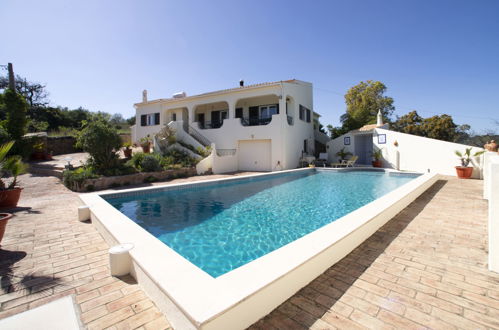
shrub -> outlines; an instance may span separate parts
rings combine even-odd
[[[159,180],[155,177],[153,176],[149,176],[145,178],[144,178],[143,182],[145,183],[149,183],[156,182]]]
[[[101,120],[97,120],[86,125],[82,131],[78,134],[77,141],[77,145],[90,154],[92,164],[99,172],[107,170],[112,168],[118,166],[118,156],[117,152],[121,145],[121,139],[115,128],[111,127],[108,123]]]
[[[45,121],[29,120],[28,125],[28,131],[31,132],[47,132],[47,131],[49,127],[49,123]]]
[[[7,156],[7,155],[15,143],[11,141],[7,143],[0,146],[0,178],[11,177],[13,178],[9,185],[4,179],[0,179],[0,190],[12,189],[16,186],[17,182],[17,177],[22,174],[26,172],[28,166],[21,161],[21,156],[17,155],[11,156]]]
[[[198,160],[190,156],[185,152],[172,148],[165,153],[164,158],[164,165],[170,168],[174,165],[181,165],[181,167],[191,167],[196,165],[198,161]]]
[[[162,170],[161,161],[159,157],[153,154],[148,154],[146,155],[145,155],[140,165],[142,169],[142,171],[147,172],[153,172],[160,171]]]
[[[0,126],[0,144],[4,144],[11,140],[11,139],[6,129],[2,126]]]
[[[93,168],[89,167],[82,167],[75,170],[65,170],[63,173],[63,182],[65,186],[72,190],[79,190],[87,179],[94,179],[99,177],[99,175],[95,173]]]
[[[3,100],[7,114],[6,124],[5,127],[11,138],[17,141],[21,139],[24,134],[26,134],[27,124],[27,103],[22,95],[10,89],[6,89],[3,96]]]
[[[144,158],[146,154],[142,152],[138,152],[133,154],[131,159],[127,162],[127,165],[129,165],[140,171],[141,169],[141,163]]]
[[[206,146],[205,148],[199,147],[196,149],[196,153],[202,156],[203,157],[208,157],[211,153],[212,151],[211,146]]]
[[[137,173],[137,170],[133,167],[127,163],[125,164],[120,164],[114,167],[109,169],[101,170],[100,173],[101,174],[105,176],[119,176]]]

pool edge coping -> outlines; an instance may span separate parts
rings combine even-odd
[[[192,264],[111,206],[102,197],[116,192],[104,192],[79,195],[83,202],[90,206],[92,219],[99,221],[98,229],[106,231],[107,241],[123,243],[133,241],[136,246],[131,255],[137,264],[163,292],[185,315],[195,328],[203,327],[230,310],[300,267],[368,223],[395,204],[423,186],[426,187],[400,209],[403,209],[436,181],[438,174],[424,174],[402,186],[350,213],[300,238],[253,261],[216,278],[210,276],[196,266]],[[185,183],[169,186],[204,184],[225,181],[238,180],[287,172],[310,170],[302,169],[223,178]],[[156,256],[169,261],[178,273],[172,276],[168,267],[151,261]],[[166,186],[125,189],[125,191],[146,190],[155,190],[162,191]],[[265,270],[263,275],[258,269]],[[315,168],[321,172],[325,169]]]

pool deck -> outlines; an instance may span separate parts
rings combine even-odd
[[[487,202],[482,199],[482,181],[442,177],[435,185],[350,254],[288,300],[266,317],[253,325],[250,329],[281,329],[432,328],[471,328],[475,329],[499,328],[499,274],[487,271]],[[90,329],[165,329],[171,326],[131,277],[116,278],[109,276],[107,245],[92,224],[77,222],[76,209],[80,204],[77,194],[66,189],[57,178],[28,175],[22,175],[21,183],[25,188],[14,218],[10,220],[0,251],[0,272],[1,280],[0,303],[0,319],[13,315],[67,295],[75,295],[82,322]],[[228,175],[195,177],[154,184],[159,185],[229,176]]]

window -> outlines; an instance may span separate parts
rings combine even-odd
[[[301,105],[299,105],[299,119],[307,122],[311,122],[311,110]]]
[[[305,110],[306,108],[301,105],[299,105],[299,118],[300,120],[304,120],[305,118]]]
[[[243,108],[236,108],[236,111],[235,118],[243,118]]]
[[[176,113],[172,113],[171,117],[171,121],[176,121],[177,119],[177,114]]]
[[[148,126],[159,125],[160,123],[160,113],[152,113],[154,114],[149,114],[141,115],[141,126]]]
[[[272,115],[279,113],[277,111],[277,106],[275,105],[266,105],[264,106],[260,106],[260,118],[265,119],[269,119],[273,116]]]
[[[308,144],[306,139],[305,138],[303,145],[303,151],[306,155],[308,152]]]

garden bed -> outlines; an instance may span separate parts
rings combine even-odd
[[[77,184],[76,183],[69,188],[74,191],[79,192],[93,191],[119,187],[123,186],[134,185],[159,181],[171,180],[171,179],[187,177],[197,175],[196,168],[181,168],[179,169],[174,169],[157,172],[143,172],[132,174],[117,176],[103,176],[91,179],[86,179],[82,182]]]

